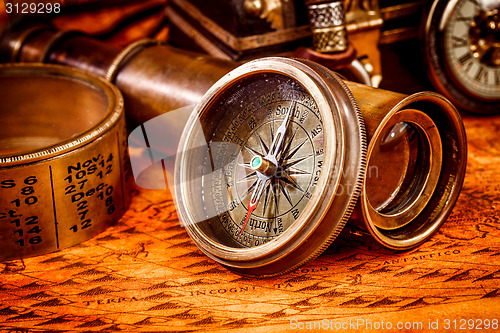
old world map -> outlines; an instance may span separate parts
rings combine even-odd
[[[408,252],[398,252],[382,248],[363,238],[352,237],[347,228],[328,250],[317,259],[289,274],[271,279],[248,278],[234,274],[207,257],[196,247],[178,221],[172,199],[168,192],[136,189],[129,210],[117,224],[96,237],[78,246],[43,256],[0,263],[0,329],[21,332],[71,331],[136,331],[220,332],[243,329],[247,332],[280,332],[314,328],[344,331],[388,331],[397,329],[435,331],[486,331],[498,329],[500,309],[500,162],[500,117],[481,117],[465,116],[469,150],[468,169],[463,190],[451,216],[437,234],[420,247]]]

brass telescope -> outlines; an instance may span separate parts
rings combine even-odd
[[[447,99],[433,92],[421,92],[409,96],[352,82],[344,81],[346,95],[352,93],[362,115],[360,127],[364,128],[359,139],[345,138],[346,149],[361,149],[361,165],[345,165],[346,173],[358,171],[362,177],[359,191],[355,190],[352,196],[359,197],[355,207],[350,207],[343,218],[354,212],[350,222],[369,233],[380,243],[389,248],[403,250],[412,248],[427,240],[445,221],[450,214],[460,192],[464,180],[467,157],[467,148],[465,132],[459,113]],[[46,25],[18,30],[4,31],[0,46],[0,55],[3,61],[18,62],[40,62],[65,65],[80,68],[106,78],[116,84],[123,94],[127,117],[137,124],[141,124],[169,111],[199,102],[207,91],[222,77],[239,64],[181,50],[151,41],[140,41],[120,51],[94,39],[72,32],[58,32]],[[327,82],[335,81],[332,72],[317,64],[305,61],[306,71],[314,72]],[[175,155],[176,147],[145,147],[145,149],[157,149],[156,164]],[[361,142],[361,148],[348,146],[352,140]],[[326,90],[334,92],[334,88],[326,84]],[[336,234],[328,239],[334,241]],[[135,174],[136,180],[141,175]],[[315,253],[309,259],[320,253]]]

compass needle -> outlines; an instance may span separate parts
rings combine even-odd
[[[256,208],[260,198],[262,194],[263,188],[264,188],[267,181],[268,180],[263,180],[259,178],[257,182],[256,183],[255,188],[250,199],[247,209],[248,209],[245,219],[240,232],[239,236],[240,238],[242,234],[252,213],[255,209]]]

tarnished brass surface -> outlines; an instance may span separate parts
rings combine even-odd
[[[103,80],[78,70],[67,67],[48,65],[13,64],[0,66],[0,122],[3,128],[0,135],[0,260],[26,257],[51,252],[77,244],[92,237],[117,221],[126,209],[129,201],[125,121],[123,111],[123,100],[118,90]]]
[[[124,96],[128,116],[136,122],[141,123],[165,112],[189,105],[196,104],[207,90],[221,77],[235,67],[237,63],[182,50],[164,45],[146,47],[127,61],[117,75],[115,82]]]

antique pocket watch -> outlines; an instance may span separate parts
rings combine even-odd
[[[423,40],[427,71],[432,82],[437,89],[457,105],[471,112],[487,114],[500,112],[500,2],[493,0],[455,0],[449,1],[435,0],[430,9],[425,24],[425,34]]]

